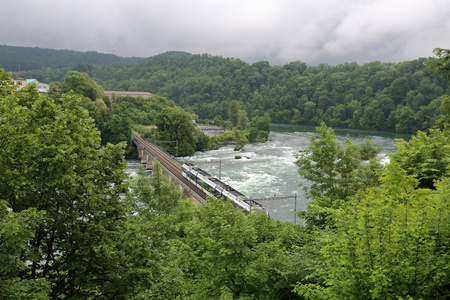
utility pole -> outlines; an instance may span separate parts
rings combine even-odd
[[[192,162],[190,163],[197,164],[219,164],[219,180],[221,180],[221,158],[219,158],[219,161],[205,161],[199,162],[201,161],[197,162]]]
[[[294,198],[294,224],[296,224],[296,206],[297,198],[297,194],[295,191],[294,196],[278,196],[262,198],[254,198],[251,200],[258,201],[263,201],[274,200],[278,200]]]
[[[295,191],[295,195],[294,199],[295,197],[294,208],[294,226],[296,223],[296,206],[297,198],[297,194]]]

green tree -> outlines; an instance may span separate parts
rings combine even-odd
[[[89,78],[89,74],[76,71],[69,71],[66,75],[63,84],[63,92],[67,93],[68,92],[72,91],[83,96],[88,98],[94,101],[105,96],[103,90],[95,81]]]
[[[427,62],[427,65],[432,69],[445,80],[450,81],[450,49],[435,48],[433,52],[435,53],[438,58],[434,60]]]
[[[366,137],[364,139],[364,145],[363,143],[360,147],[362,148],[360,150],[361,154],[360,158],[363,160],[368,160],[373,159],[380,153],[382,149],[379,145],[377,146],[375,146],[370,138]]]
[[[299,168],[299,175],[311,182],[310,187],[304,187],[305,195],[312,200],[308,204],[308,211],[301,214],[309,226],[325,225],[328,214],[327,209],[337,209],[343,200],[354,194],[359,188],[361,183],[358,177],[358,169],[360,165],[360,148],[347,140],[344,147],[335,139],[335,135],[333,130],[323,123],[316,129],[318,136],[312,135],[308,137],[310,142],[307,148],[296,153],[296,164]]]
[[[314,135],[309,135],[310,144],[306,149],[302,150],[296,155],[297,159],[296,163],[299,168],[299,174],[306,179],[314,183],[307,190],[306,194],[309,198],[324,197],[326,196],[343,199],[354,193],[355,189],[356,171],[360,163],[359,157],[360,151],[359,147],[347,140],[344,147],[335,139],[335,135],[333,130],[323,123],[316,129],[318,136]]]
[[[178,108],[164,108],[157,116],[155,122],[157,129],[157,138],[159,142],[158,145],[159,146],[173,155],[184,156],[189,156],[194,154],[196,149],[196,140],[194,134],[194,125],[189,114]],[[176,148],[178,144],[178,149]]]
[[[229,202],[210,199],[207,204],[199,207],[191,221],[186,224],[183,238],[178,246],[180,250],[180,268],[189,271],[184,273],[185,278],[183,287],[186,299],[297,299],[291,291],[291,284],[300,279],[297,275],[296,266],[290,253],[291,248],[295,239],[292,224],[282,224],[271,220],[269,216],[262,214],[253,214],[247,215],[242,211],[237,209]]]
[[[123,144],[100,147],[100,136],[86,110],[80,107],[78,98],[72,95],[65,96],[61,104],[56,104],[46,96],[40,96],[35,87],[27,87],[23,90],[8,94],[0,100],[0,196],[7,201],[10,212],[21,213],[33,208],[39,212],[46,211],[42,221],[34,232],[27,245],[27,271],[21,275],[23,280],[35,280],[46,279],[51,287],[50,296],[54,298],[75,297],[106,297],[116,294],[125,295],[131,291],[125,288],[133,285],[128,273],[133,267],[124,263],[116,264],[121,243],[118,238],[128,209],[120,195],[127,191],[126,175],[123,171],[126,165],[123,155]]]
[[[249,139],[251,142],[258,141],[267,141],[270,130],[271,119],[268,112],[266,112],[262,117],[258,116],[253,117],[250,123],[250,128]]]
[[[438,58],[437,60],[427,62],[427,65],[437,73],[441,78],[445,80],[450,81],[450,68],[449,64],[450,60],[450,50],[446,49],[436,48],[434,51]],[[440,126],[450,123],[450,97],[446,94],[440,108],[445,114],[439,118],[436,123]]]
[[[450,254],[448,246],[450,242],[450,200],[449,177],[437,184],[437,190],[417,189],[417,181],[414,176],[410,176],[394,162],[389,165],[381,186],[370,189],[353,197],[342,209],[336,211],[336,230],[324,232],[323,237],[326,242],[321,250],[326,267],[320,272],[325,284],[319,285],[298,284],[295,291],[309,299],[448,299],[450,295],[449,291],[450,279],[448,275]]]
[[[217,126],[223,126],[223,121],[222,116],[218,115],[214,117],[214,124]]]
[[[238,113],[238,126],[242,128],[241,129],[245,130],[247,128],[247,124],[249,120],[246,111],[241,109]]]
[[[39,211],[33,207],[17,212],[12,211],[5,194],[0,193],[0,294],[2,299],[20,299],[24,298],[41,299],[48,299],[49,283],[45,278],[24,278],[23,274],[28,272],[27,263],[34,258],[28,247],[30,240],[34,238],[35,232],[42,224],[45,212]],[[6,113],[7,107],[10,103],[7,98],[14,98],[15,87],[11,86],[12,82],[10,75],[0,68],[0,129],[9,129],[9,134],[13,134],[13,129],[6,126],[9,117],[14,118],[14,115],[10,116]],[[8,149],[7,140],[2,140],[0,144],[2,148]],[[8,172],[9,170],[3,166],[1,168],[3,178],[3,172]],[[3,157],[2,162],[9,158]],[[14,160],[12,152],[10,158]]]
[[[235,142],[236,140],[237,146],[233,149],[236,151],[238,151],[242,149],[249,141],[246,136],[246,132],[238,129],[235,129],[234,132]]]
[[[392,111],[388,119],[389,126],[396,132],[413,133],[417,126],[416,115],[414,111],[409,107],[406,106],[402,107],[398,107],[396,110]]]
[[[391,97],[395,104],[404,104],[404,100],[408,91],[410,90],[409,84],[408,80],[404,77],[400,77],[394,80],[393,80],[388,89],[389,91],[389,96]]]
[[[196,140],[195,150],[198,151],[203,151],[209,148],[210,138],[203,132],[197,128],[194,130],[195,142]]]
[[[229,107],[228,114],[229,120],[232,124],[233,127],[238,126],[239,116],[240,105],[238,101],[234,100],[233,100],[229,103]]]
[[[42,223],[44,212],[37,212],[35,208],[31,208],[18,213],[8,211],[8,203],[2,200],[0,203],[0,294],[2,299],[48,299],[49,284],[45,278],[33,279],[23,279],[22,274],[27,272],[27,263],[24,259],[29,259],[28,243],[33,237],[35,231],[39,226]]]
[[[134,276],[142,276],[141,286],[135,286],[135,299],[174,299],[181,294],[182,271],[177,264],[177,250],[171,246],[173,240],[177,240],[177,229],[183,221],[180,217],[184,214],[188,214],[189,208],[186,202],[181,200],[181,194],[179,188],[175,182],[171,182],[164,176],[161,164],[156,160],[153,165],[151,176],[142,170],[138,170],[138,176],[132,180],[131,191],[128,195],[129,201],[134,203],[133,208],[134,214],[127,216],[127,233],[132,241],[129,250],[133,255],[127,255],[129,259],[138,258],[141,268],[133,270]]]
[[[157,215],[168,214],[177,209],[181,196],[179,189],[174,182],[170,183],[163,175],[163,169],[161,163],[157,160],[155,160],[152,169],[152,174],[149,178],[141,171],[139,172],[139,176],[134,182],[133,188],[134,194],[134,198],[138,200],[136,203],[139,213],[144,215],[149,219],[148,215]]]
[[[439,126],[445,126],[445,124],[449,125],[450,123],[450,96],[448,95],[444,95],[443,98],[442,105],[441,103],[440,110],[445,113],[436,120],[436,125]]]
[[[380,106],[377,100],[373,100],[370,104],[365,107],[363,115],[361,116],[360,123],[360,128],[362,128],[366,130],[382,130],[384,129],[385,119],[384,114],[379,107]]]
[[[404,140],[398,140],[397,148],[397,152],[391,155],[391,159],[396,162],[410,175],[416,176],[419,181],[419,186],[423,188],[434,188],[434,182],[439,180],[443,177],[447,177],[450,173],[450,139],[449,128],[447,127],[442,130],[438,129],[431,129],[429,134],[419,131],[408,143]]]

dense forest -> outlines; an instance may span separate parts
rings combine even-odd
[[[297,225],[273,220],[265,214],[243,212],[227,202],[210,198],[205,205],[196,206],[182,197],[179,188],[162,175],[160,163],[156,162],[150,177],[141,172],[134,180],[125,173],[125,143],[104,144],[91,113],[106,106],[94,82],[84,73],[70,71],[66,77],[60,94],[39,95],[34,84],[16,92],[7,73],[0,69],[0,298],[6,299],[321,299],[450,299],[450,170],[449,97],[444,97],[444,116],[437,121],[442,127],[419,133],[409,142],[399,141],[398,150],[384,166],[375,159],[367,163],[360,160],[362,148],[348,141],[343,145],[335,139],[334,131],[322,123],[315,134],[309,135],[310,145],[296,153],[299,174],[313,183],[304,187],[309,200],[308,211],[298,213],[304,222]],[[184,113],[167,103],[164,107],[156,117]],[[450,69],[440,74],[449,80]]]
[[[2,45],[0,45],[0,67],[12,72],[29,71],[27,70],[56,69],[69,68],[81,64],[87,64],[104,65],[121,62],[128,63],[136,62],[144,59],[145,58],[133,57],[129,58],[121,57],[111,54],[105,54],[94,51],[83,52],[70,50],[58,50],[43,48],[37,48]],[[171,51],[160,55],[170,55],[181,52],[175,52]]]
[[[162,175],[161,166],[156,160],[150,177],[142,171],[135,179],[127,175],[125,155],[132,123],[168,124],[178,128],[179,120],[192,125],[191,115],[177,107],[175,101],[159,95],[149,99],[133,98],[107,99],[101,86],[86,73],[70,70],[60,82],[53,82],[51,92],[40,96],[34,84],[17,91],[11,84],[10,74],[0,71],[0,299],[331,299],[450,299],[450,96],[441,95],[440,116],[435,116],[435,127],[415,134],[410,141],[399,140],[396,152],[385,165],[377,160],[362,161],[364,149],[348,140],[343,144],[336,140],[333,129],[322,122],[309,137],[309,146],[295,153],[299,175],[312,183],[303,187],[309,201],[307,211],[298,212],[301,224],[277,221],[261,213],[245,213],[222,199],[209,198],[206,204],[197,206],[182,197],[179,187]],[[429,67],[446,81],[450,81],[450,51],[438,49]],[[244,114],[247,103],[231,100],[227,110],[230,122],[238,124]],[[269,124],[269,113],[252,118],[253,125],[265,132]],[[174,131],[157,134],[180,134],[189,138],[188,144],[193,145],[195,132]],[[169,58],[185,59],[182,55]]]
[[[118,63],[101,66],[92,64],[74,65],[73,70],[85,72],[106,90],[146,91],[165,97],[184,109],[197,115],[202,119],[214,119],[217,115],[227,120],[230,101],[237,100],[248,114],[250,119],[268,112],[273,122],[318,125],[324,121],[328,126],[372,130],[412,133],[432,127],[437,119],[442,113],[439,109],[442,102],[442,95],[448,91],[448,82],[440,78],[427,67],[426,63],[435,60],[422,58],[416,60],[397,63],[384,63],[377,61],[361,65],[353,62],[333,66],[326,64],[311,67],[299,61],[280,66],[270,66],[268,62],[258,62],[250,65],[240,60],[207,55],[176,54],[161,56],[131,64],[125,63]],[[60,70],[41,70],[22,72],[23,76],[36,78],[45,82],[62,81],[68,69]]]

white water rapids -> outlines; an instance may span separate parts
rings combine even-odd
[[[234,146],[227,146],[217,150],[198,152],[193,156],[180,158],[180,162],[193,162],[212,175],[217,177],[237,190],[253,199],[280,196],[292,196],[292,198],[279,200],[261,200],[257,201],[267,209],[271,217],[285,221],[294,222],[294,210],[307,210],[307,200],[303,195],[303,189],[298,184],[308,185],[308,182],[298,175],[298,167],[294,164],[296,159],[294,153],[307,147],[309,143],[307,135],[315,133],[315,126],[278,125],[274,124],[271,129],[268,142],[264,143],[248,144],[239,152],[233,151]],[[337,140],[344,142],[347,135],[352,142],[362,144],[365,137],[369,137],[375,145],[379,145],[383,148],[380,158],[385,159],[387,153],[392,153],[396,151],[395,138],[409,139],[410,135],[405,135],[381,132],[341,129],[334,129]],[[242,159],[234,159],[237,154]],[[298,195],[295,201],[294,194]]]

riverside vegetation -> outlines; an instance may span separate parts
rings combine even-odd
[[[384,166],[374,160],[362,164],[360,146],[347,142],[343,145],[336,142],[333,130],[322,123],[310,138],[310,145],[297,154],[299,173],[313,183],[306,191],[310,200],[307,211],[299,213],[304,225],[275,221],[262,214],[246,214],[226,202],[210,199],[207,204],[197,207],[181,197],[178,188],[162,176],[157,162],[151,177],[139,176],[131,182],[124,173],[126,142],[106,143],[102,136],[113,138],[121,123],[130,131],[129,121],[109,113],[104,120],[94,113],[112,105],[100,95],[88,102],[83,92],[65,91],[41,96],[32,85],[17,91],[11,86],[8,74],[0,70],[0,296],[5,299],[63,299],[67,298],[106,299],[450,299],[450,134],[448,96],[442,99],[442,116],[434,121],[438,127],[416,134],[410,142],[399,141],[398,150]],[[450,80],[449,52],[442,49],[432,67],[446,80]],[[163,110],[178,111],[168,100],[157,97],[167,108],[149,101]],[[95,88],[89,77],[79,73],[72,73],[83,78]],[[102,120],[105,130],[98,131]]]
[[[86,73],[106,90],[145,91],[170,99],[178,106],[189,112],[197,114],[200,118],[212,120],[219,116],[224,120],[228,119],[229,108],[233,100],[238,101],[250,120],[256,116],[262,117],[266,112],[270,115],[272,122],[317,125],[324,122],[329,126],[368,130],[373,130],[414,133],[418,130],[424,131],[435,125],[435,120],[442,115],[441,106],[449,84],[427,68],[426,64],[435,62],[437,58],[424,58],[396,63],[384,63],[377,61],[360,65],[354,62],[335,65],[321,64],[317,66],[309,66],[299,61],[292,62],[283,66],[270,66],[268,62],[262,61],[250,65],[240,60],[207,55],[193,55],[186,53],[174,53],[174,55],[160,55],[133,63],[120,62],[103,65],[93,64],[80,64],[67,69],[43,68],[19,73],[22,77],[38,79],[42,82],[63,81],[66,73],[70,70]]]

